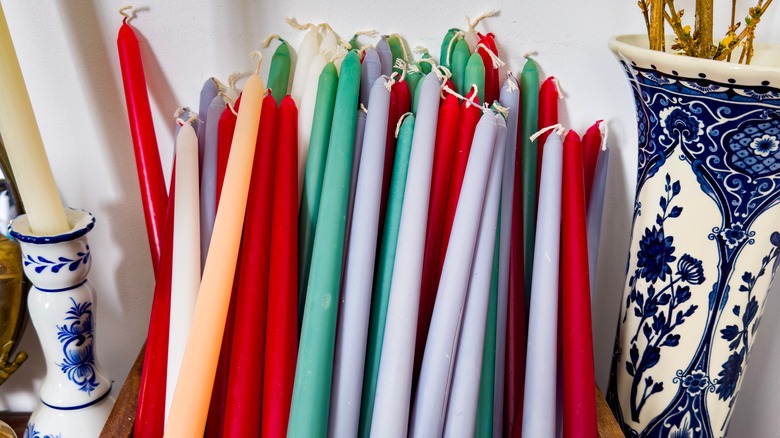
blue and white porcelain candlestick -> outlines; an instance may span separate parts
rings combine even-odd
[[[39,392],[41,402],[32,414],[25,434],[25,438],[89,438],[98,437],[114,403],[111,395],[112,381],[97,362],[95,346],[95,293],[87,278],[91,266],[92,258],[86,235],[93,227],[96,219],[89,213],[81,210],[67,209],[66,214],[71,229],[66,233],[52,236],[36,236],[31,233],[27,216],[23,215],[11,222],[10,234],[21,243],[24,270],[33,285],[28,295],[28,308],[45,356],[47,373]]]

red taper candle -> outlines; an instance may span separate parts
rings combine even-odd
[[[553,76],[549,76],[542,84],[539,92],[538,115],[538,129],[542,129],[546,127],[554,125],[558,123],[558,113],[560,96],[557,81]],[[541,176],[541,170],[543,155],[543,147],[547,138],[552,132],[548,131],[540,135],[536,143],[538,145],[537,164],[537,199],[538,195],[539,179]],[[531,132],[529,133],[523,133],[528,136],[535,134]]]
[[[582,138],[583,148],[584,185],[586,206],[589,205],[591,191],[593,183],[596,165],[602,141],[602,136],[600,126],[603,121],[599,120],[592,125],[586,132]]]
[[[264,362],[267,294],[271,229],[271,209],[272,205],[278,122],[276,101],[270,93],[263,100],[258,132],[241,244],[241,254],[234,322],[231,343],[228,379],[223,429],[223,437],[254,437],[260,434],[261,395],[263,391],[263,378],[262,367]]]
[[[485,102],[490,104],[499,99],[499,90],[500,86],[499,79],[499,68],[494,64],[493,59],[488,52],[481,47],[477,49],[481,57],[485,68],[485,79],[484,83],[485,87],[484,94]],[[494,34],[490,33],[486,34],[478,33],[479,43],[484,44],[497,58],[498,52]]]
[[[171,276],[173,241],[175,183],[175,164],[171,180],[170,196],[165,219],[165,226],[163,232],[162,250],[159,268],[156,275],[156,283],[153,298],[142,373],[139,389],[134,425],[134,436],[141,437],[162,437],[164,430],[168,349],[171,296]]]
[[[583,170],[582,144],[578,135],[570,130],[564,141],[563,152],[561,251],[561,289],[562,331],[560,337],[562,341],[563,408],[563,437],[594,438],[598,437],[595,398],[595,380],[589,283],[589,270],[587,245],[586,215]]]
[[[478,121],[482,115],[478,100],[473,89],[466,97],[473,99],[476,105],[468,101],[462,102],[459,122],[457,126],[452,129],[457,129],[457,137],[449,189],[447,199],[441,243],[440,258],[437,275],[440,276],[444,261],[444,255],[448,246],[456,209],[464,177],[472,142]]]
[[[118,34],[117,44],[131,134],[133,143],[140,189],[153,268],[156,273],[160,261],[163,230],[168,198],[152,116],[138,40],[133,30],[127,23],[126,16]]]
[[[518,123],[517,148],[514,165],[515,171],[512,205],[511,235],[509,264],[508,299],[506,310],[498,309],[498,311],[508,311],[507,320],[505,351],[505,390],[503,423],[504,433],[515,438],[520,438],[522,434],[522,429],[527,332],[527,318],[525,294],[525,275],[523,219],[523,179],[519,177],[522,173],[522,157],[521,150],[523,142],[523,136],[529,136],[534,133],[523,133]]]
[[[286,437],[296,367],[298,338],[297,325],[298,306],[297,299],[297,222],[297,129],[298,111],[292,98],[288,96],[283,100],[279,109],[279,123],[278,146],[276,159],[272,219],[270,271],[268,285],[268,313],[266,325],[266,347],[262,401],[262,437]]]
[[[394,163],[396,144],[397,140],[395,136],[396,127],[401,116],[411,109],[410,92],[407,81],[401,81],[393,84],[391,90],[390,103],[388,113],[388,121],[386,141],[380,207],[378,241],[381,240],[387,202],[389,194],[390,184]]]
[[[455,152],[455,145],[457,138],[457,129],[452,128],[458,125],[460,117],[460,104],[458,98],[449,94],[441,105],[438,117],[431,182],[431,188],[428,213],[420,295],[413,376],[415,382],[419,373],[439,282],[439,265],[444,254],[441,249],[442,232]]]
[[[237,119],[236,113],[239,109],[240,103],[240,96],[232,107],[227,104],[222,114],[218,123],[217,158],[216,202],[218,206],[222,187],[223,184],[232,142],[233,135],[235,130]]]

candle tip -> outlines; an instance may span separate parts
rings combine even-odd
[[[531,56],[532,57],[538,56],[538,51],[537,51],[531,50],[533,51],[529,51],[524,54],[523,57],[530,60]]]
[[[550,78],[558,94],[559,98],[560,99],[564,99],[565,96],[561,89],[560,84],[557,78],[553,76],[550,77]]]
[[[483,43],[479,43],[477,46],[477,49],[483,49],[487,53],[491,60],[494,69],[497,69],[506,65],[506,63],[498,57],[498,55],[489,48]]]
[[[255,50],[250,53],[250,58],[257,58],[257,66],[255,72],[255,74],[259,74],[261,63],[262,65],[263,56],[262,52],[258,50]]]
[[[264,48],[268,48],[271,42],[275,39],[279,40],[280,42],[284,42],[284,40],[280,35],[276,33],[272,33],[265,38],[262,43],[262,47]]]
[[[601,150],[606,152],[607,148],[607,143],[609,132],[608,123],[603,120],[599,120],[595,123],[599,124],[599,128],[601,129],[602,133],[602,137]]]
[[[558,124],[551,125],[541,129],[529,137],[530,141],[533,142],[537,140],[540,136],[549,131],[554,131],[557,135],[561,135],[565,129],[562,124],[558,123]]]
[[[400,129],[403,123],[404,119],[408,116],[413,116],[413,112],[406,112],[399,118],[395,131],[395,138],[397,139],[400,133]]]

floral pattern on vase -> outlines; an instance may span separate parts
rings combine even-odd
[[[653,62],[654,53],[614,40],[610,43],[628,76],[635,100],[639,139],[637,185],[627,277],[618,325],[607,399],[627,437],[725,437],[754,338],[778,261],[780,242],[780,90],[769,85],[771,78],[749,85],[719,73],[700,72],[692,75],[691,67],[718,62],[693,61],[663,53]],[[681,75],[673,66],[680,65],[687,71]]]
[[[63,345],[62,347],[64,356],[62,363],[58,364],[71,381],[81,390],[89,394],[100,385],[97,378],[93,345],[94,337],[92,319],[92,301],[77,302],[71,297],[72,306],[67,312],[64,324],[57,326],[58,332],[58,338]]]

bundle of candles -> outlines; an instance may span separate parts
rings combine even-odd
[[[564,436],[597,437],[589,292],[596,260],[608,154],[599,121],[581,137],[558,124],[559,87],[552,76],[541,83],[536,61],[528,57],[520,75],[500,80],[501,61],[495,36],[474,30],[485,14],[463,29],[449,29],[442,43],[438,62],[423,48],[417,60],[399,35],[381,36],[373,47],[357,41],[376,37],[376,32],[360,32],[345,42],[327,25],[289,23],[306,33],[296,55],[290,44],[276,34],[266,39],[265,46],[278,39],[265,83],[255,70],[239,91],[233,78],[226,85],[209,78],[201,91],[198,115],[186,109],[177,113],[176,155],[169,193],[165,187],[137,39],[126,19],[119,32],[118,46],[156,281],[134,436],[286,436],[297,437],[327,436],[554,436],[560,417]]]

